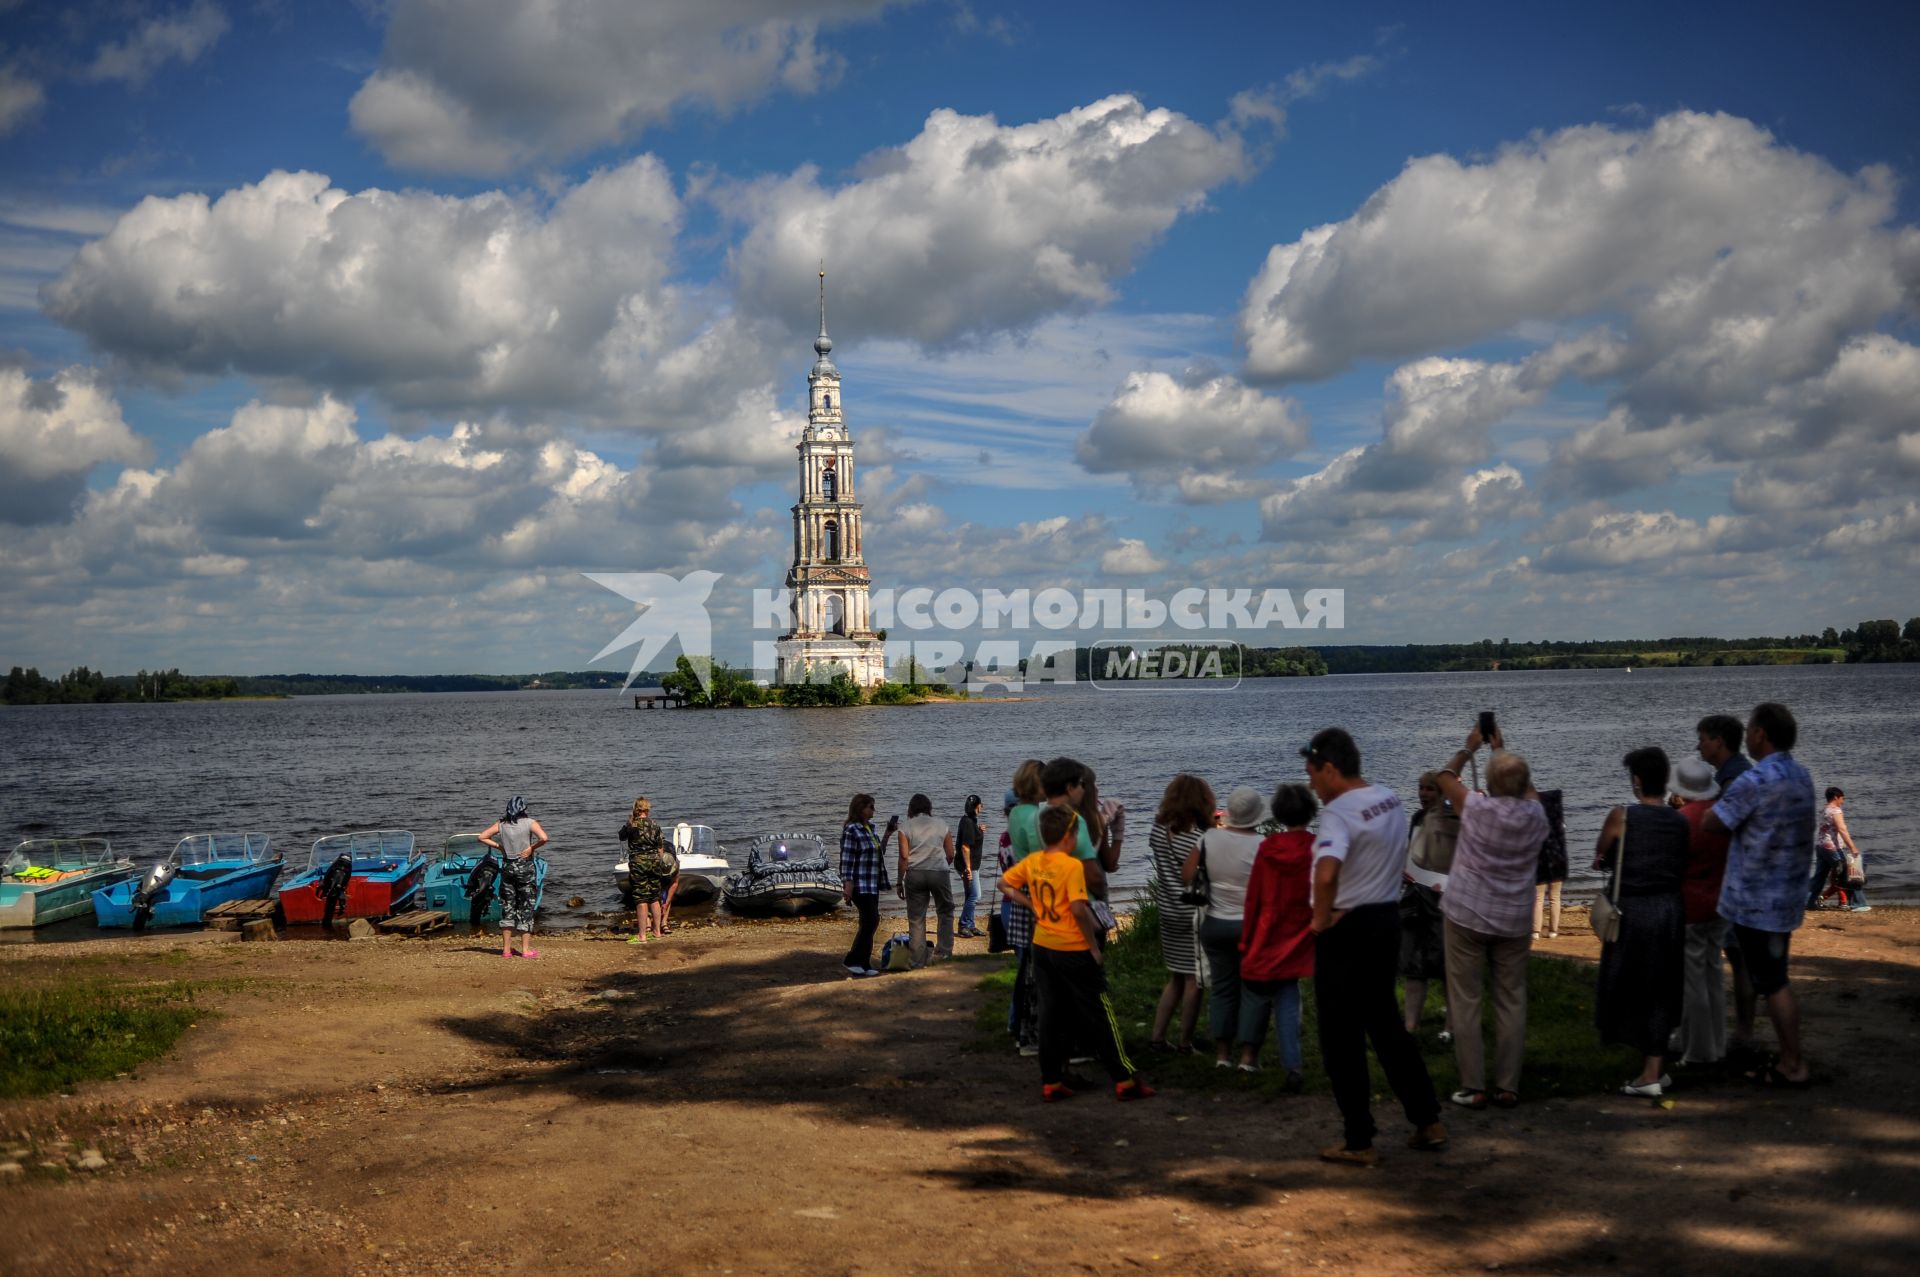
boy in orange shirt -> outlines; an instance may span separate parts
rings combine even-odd
[[[1156,1092],[1136,1076],[1123,1046],[1102,970],[1101,931],[1089,904],[1084,865],[1075,855],[1080,815],[1067,807],[1049,806],[1039,811],[1038,826],[1042,850],[1027,856],[1002,873],[998,883],[1003,894],[1034,913],[1033,967],[1039,1002],[1039,1057],[1045,1102],[1064,1100],[1076,1093],[1064,1081],[1069,1049],[1077,1041],[1089,1044],[1114,1081],[1116,1099],[1126,1101],[1147,1098]]]

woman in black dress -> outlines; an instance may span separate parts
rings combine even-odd
[[[1602,948],[1595,1016],[1603,1041],[1631,1046],[1644,1057],[1640,1074],[1622,1085],[1621,1093],[1657,1099],[1672,1082],[1663,1071],[1664,1054],[1683,1007],[1685,919],[1681,890],[1689,853],[1690,830],[1684,817],[1665,803],[1669,772],[1669,757],[1658,747],[1645,747],[1625,755],[1635,801],[1608,814],[1599,839],[1594,868],[1608,872],[1607,890],[1611,894],[1618,874],[1619,938]]]

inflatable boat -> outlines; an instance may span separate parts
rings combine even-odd
[[[746,869],[726,877],[722,893],[729,912],[747,916],[792,916],[828,912],[843,903],[842,882],[829,857],[824,840],[815,835],[771,834],[757,838],[749,853]]]

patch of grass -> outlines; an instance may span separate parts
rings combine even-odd
[[[1536,955],[1529,967],[1527,1050],[1521,1086],[1527,1099],[1607,1091],[1639,1069],[1639,1060],[1623,1048],[1601,1046],[1593,1020],[1595,967],[1571,960]],[[1168,1056],[1148,1051],[1152,1018],[1167,975],[1161,956],[1159,913],[1152,901],[1142,901],[1105,956],[1110,993],[1134,1063],[1157,1082],[1166,1081],[1186,1089],[1247,1091],[1279,1097],[1284,1077],[1271,1027],[1260,1060],[1264,1072],[1255,1076],[1215,1069],[1210,1052],[1194,1056]],[[1440,981],[1429,985],[1419,1043],[1436,1088],[1443,1097],[1460,1085],[1451,1047],[1438,1042],[1444,991]],[[975,1019],[980,1049],[1006,1048],[1006,1016],[1015,973],[1011,965],[983,979],[980,986],[991,994]],[[1302,1040],[1307,1092],[1329,1090],[1319,1059],[1313,980],[1302,982]],[[1369,1051],[1375,1095],[1390,1096],[1384,1076]],[[1483,1014],[1483,1031],[1488,1035],[1487,1060],[1492,1061],[1490,1005]],[[1197,1033],[1208,1033],[1204,1002]]]
[[[171,1050],[185,1030],[209,1012],[195,1005],[198,982],[174,981],[135,984],[85,976],[78,978],[21,980],[0,988],[0,1098],[15,1098],[56,1092],[84,1081],[115,1077]]]

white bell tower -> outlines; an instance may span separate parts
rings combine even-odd
[[[799,501],[792,509],[794,521],[794,558],[785,582],[791,597],[791,630],[777,642],[776,683],[829,679],[837,666],[865,688],[885,680],[884,645],[871,628],[868,572],[863,557],[861,510],[855,483],[853,446],[846,430],[839,372],[829,356],[834,344],[827,333],[823,267],[820,272],[820,331],[813,345],[818,356],[808,375],[809,397],[808,423],[799,445]]]

